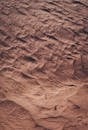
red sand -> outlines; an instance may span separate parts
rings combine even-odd
[[[0,0],[0,130],[88,130],[88,0]]]

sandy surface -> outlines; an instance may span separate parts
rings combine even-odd
[[[88,130],[88,0],[0,0],[0,130]]]

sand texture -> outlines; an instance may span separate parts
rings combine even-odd
[[[88,0],[0,0],[0,130],[88,130]]]

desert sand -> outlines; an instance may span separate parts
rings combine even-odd
[[[0,0],[0,130],[88,130],[88,0]]]

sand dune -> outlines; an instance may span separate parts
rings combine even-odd
[[[0,0],[0,130],[88,130],[88,1],[86,0],[10,0]]]

